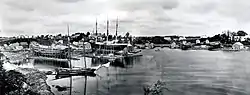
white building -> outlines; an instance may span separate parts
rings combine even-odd
[[[208,39],[204,42],[207,44],[211,43],[210,42]]]
[[[196,44],[200,44],[201,43],[199,39],[197,39],[196,42]]]
[[[232,48],[235,50],[239,50],[244,49],[244,45],[242,43],[238,42],[237,42],[233,44]]]

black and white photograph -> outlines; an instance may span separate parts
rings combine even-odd
[[[0,95],[250,95],[250,0],[0,0]]]

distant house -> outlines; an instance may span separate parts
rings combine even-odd
[[[220,45],[221,43],[218,41],[214,41],[216,42],[210,42],[209,45],[216,46]]]
[[[25,47],[23,48],[28,48],[29,44],[26,42],[20,42],[20,46]]]
[[[249,36],[248,36],[234,36],[233,39],[234,37],[234,41],[246,41],[248,37],[249,39]]]
[[[196,44],[200,44],[201,43],[199,39],[196,39]]]
[[[172,41],[171,40],[175,41],[179,40],[180,36],[179,36],[173,35],[175,36],[164,36],[164,39],[168,41]]]
[[[185,40],[187,39],[183,36],[181,36],[180,35],[179,40]]]
[[[165,40],[170,41],[171,41],[171,37],[164,37]]]
[[[197,39],[198,40],[202,39],[201,38],[200,36],[187,36],[186,38],[185,36],[185,41],[192,43],[197,43]],[[198,42],[199,44],[200,42],[201,41]]]
[[[59,40],[58,43],[59,44],[63,44],[63,40]]]
[[[242,43],[238,42],[237,42],[233,44],[232,47],[234,50],[239,50],[244,49],[244,45]]]
[[[172,44],[171,42],[170,48],[176,48],[177,46],[177,45],[174,41]]]
[[[187,40],[194,40],[201,39],[201,37],[199,36],[189,36],[185,37],[186,39]]]
[[[211,42],[207,39],[206,38],[205,44],[209,44]]]
[[[184,40],[183,42],[182,40],[182,44],[186,45],[187,43],[188,42]]]
[[[78,46],[79,44],[79,42],[75,42],[74,40],[73,45],[74,45]]]
[[[177,41],[178,41],[180,37],[176,36],[172,36],[172,40]]]
[[[84,45],[85,45],[85,49],[92,49],[91,44],[89,42],[85,42]]]
[[[84,42],[82,47],[81,45],[80,48],[85,48],[85,52],[92,52],[92,47],[90,43],[88,42]]]
[[[145,46],[149,48],[150,44],[151,43],[145,43]]]

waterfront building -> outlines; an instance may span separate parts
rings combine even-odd
[[[186,39],[187,40],[194,40],[201,39],[201,37],[199,36],[189,36],[185,37]]]
[[[210,43],[208,39],[206,39],[205,44],[209,44]]]
[[[182,42],[183,45],[186,45],[187,43],[186,39],[185,41],[184,39]]]
[[[165,36],[164,39],[168,41],[171,41],[171,37],[167,36]]]
[[[199,39],[197,39],[196,42],[196,44],[200,44],[201,43]]]
[[[170,48],[176,48],[177,46],[178,45],[174,42],[172,42],[170,46]]]
[[[233,44],[232,47],[234,50],[240,50],[244,49],[244,45],[242,43],[238,42],[237,42]]]

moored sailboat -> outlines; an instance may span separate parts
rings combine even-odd
[[[70,56],[71,58],[70,42],[69,44],[70,40],[69,42],[69,35],[68,37],[68,45],[69,49],[68,52],[69,56],[68,57],[68,61],[70,65],[70,68],[59,68],[55,69],[56,74],[56,78],[58,78],[66,76],[71,76],[86,75],[93,76],[97,75],[95,73],[95,71],[104,66],[104,67],[108,67],[110,63],[105,63],[107,64],[96,66],[98,67],[91,68],[87,68],[86,63],[86,59],[84,55],[84,61],[85,66],[83,69],[82,67],[78,68],[72,68],[73,66],[72,67]],[[69,28],[68,30],[68,36],[69,34]],[[82,50],[84,50],[84,54],[85,54],[85,49]]]

